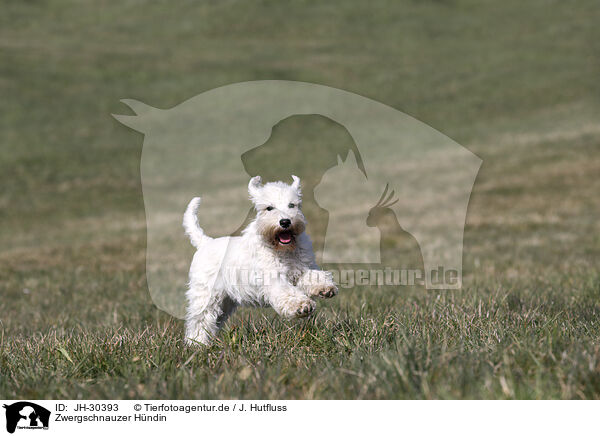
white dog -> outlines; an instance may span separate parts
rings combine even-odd
[[[287,318],[311,316],[315,308],[314,297],[331,298],[338,292],[331,273],[320,270],[316,264],[310,238],[305,232],[306,222],[301,210],[301,191],[299,178],[295,176],[291,185],[281,182],[261,184],[260,175],[250,179],[248,187],[250,197],[257,212],[256,219],[249,224],[240,237],[223,237],[214,239],[207,236],[199,226],[196,213],[201,200],[198,196],[189,203],[183,219],[183,226],[192,243],[197,249],[190,268],[190,280],[187,295],[188,304],[186,320],[186,343],[209,344],[238,305],[261,306],[270,306],[279,314]]]

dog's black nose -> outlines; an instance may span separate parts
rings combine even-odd
[[[289,219],[281,219],[279,222],[280,226],[283,228],[288,228],[291,224],[291,220]]]

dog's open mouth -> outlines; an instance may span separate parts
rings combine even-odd
[[[291,232],[287,231],[282,231],[284,232],[280,232],[277,236],[277,241],[282,244],[285,245],[290,244],[293,240],[293,236]]]

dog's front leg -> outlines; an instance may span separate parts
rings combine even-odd
[[[277,282],[265,287],[265,292],[268,302],[278,314],[287,318],[291,318],[306,317],[312,314],[316,306],[315,302],[302,292],[302,290],[285,282]]]
[[[338,293],[338,289],[334,281],[331,272],[317,269],[306,269],[300,277],[298,285],[305,293],[307,295],[312,298],[316,297],[329,298],[333,297]]]

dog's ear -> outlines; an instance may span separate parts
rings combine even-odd
[[[252,178],[251,179],[249,183],[248,188],[248,189],[250,196],[254,197],[256,194],[258,189],[260,189],[262,180],[260,176],[256,176]]]
[[[300,179],[297,176],[293,175],[292,176],[293,182],[291,186],[296,190],[299,190],[301,187],[300,183]]]

